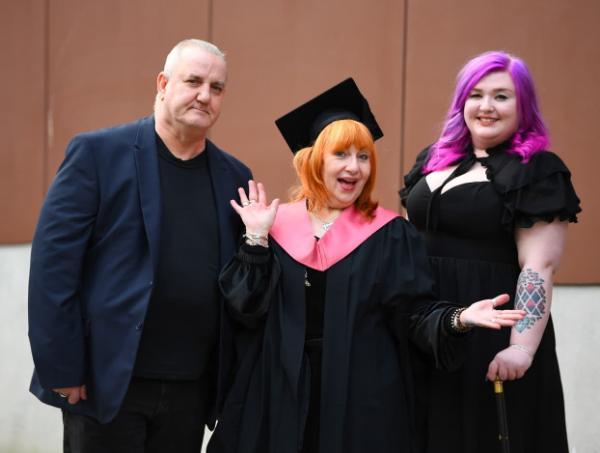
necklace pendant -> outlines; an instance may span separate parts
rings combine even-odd
[[[339,213],[335,214],[334,218],[328,221],[324,220],[316,215],[315,213],[311,213],[312,218],[317,221],[323,231],[326,232],[330,229],[335,222],[337,218],[339,215]],[[329,217],[331,217],[331,213],[329,213]]]
[[[308,279],[307,271],[305,269],[304,284],[307,287],[311,287],[311,283],[310,282]]]

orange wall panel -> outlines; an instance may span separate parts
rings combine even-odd
[[[291,153],[275,126],[274,120],[320,92],[352,75],[369,101],[386,137],[377,142],[381,161],[378,194],[383,206],[398,209],[397,189],[399,182],[401,113],[399,108],[401,99],[404,2],[391,0],[377,2],[376,6],[368,2],[353,0],[286,2],[278,0],[267,0],[258,4],[239,0],[214,3],[213,39],[228,53],[229,71],[228,91],[223,113],[214,130],[215,141],[244,159],[252,167],[256,178],[265,182],[269,194],[287,199],[287,190],[295,181]]]
[[[570,227],[567,246],[557,281],[565,283],[591,283],[600,281],[600,269],[595,263],[600,255],[600,243],[594,239],[600,228],[600,199],[593,196],[597,177],[593,173],[600,163],[600,154],[594,152],[597,130],[593,123],[600,114],[600,91],[597,86],[600,69],[600,31],[596,25],[600,20],[600,3],[593,0],[566,2],[559,0],[507,0],[500,2],[465,0],[450,2],[420,0],[409,2],[408,19],[405,125],[403,173],[409,170],[418,151],[437,138],[452,94],[456,73],[468,59],[486,50],[499,49],[515,53],[527,62],[534,75],[543,113],[550,130],[553,150],[563,158],[573,173],[573,179],[584,209],[579,224]]]
[[[45,146],[45,56],[46,2],[41,0],[24,0],[17,2],[3,2],[0,17],[0,31],[2,39],[1,55],[3,69],[0,73],[0,83],[3,88],[3,105],[0,111],[0,134],[3,140],[0,149],[0,211],[2,218],[0,225],[0,243],[11,243],[28,242],[31,238],[41,201],[45,192],[44,181]]]
[[[173,0],[168,2],[137,0],[125,1],[116,0],[94,1],[64,0],[60,2],[51,2],[49,14],[49,65],[48,80],[49,152],[48,179],[52,178],[64,156],[64,150],[71,137],[79,132],[118,124],[151,114],[156,90],[155,77],[162,68],[167,52],[180,40],[191,37],[209,38],[210,9],[208,1]]]
[[[11,70],[2,72],[6,103],[0,117],[5,139],[0,155],[0,209],[7,221],[0,223],[0,243],[29,242],[43,195],[63,157],[66,144],[75,133],[128,121],[151,113],[155,89],[155,78],[169,49],[179,40],[193,36],[213,41],[228,54],[229,78],[223,113],[210,136],[219,144],[249,164],[272,195],[287,199],[287,190],[295,180],[290,154],[273,123],[276,118],[347,76],[353,76],[368,99],[386,136],[377,143],[380,154],[378,196],[383,206],[398,210],[401,176],[410,168],[418,151],[437,137],[448,105],[456,73],[467,59],[488,49],[505,49],[526,59],[536,79],[542,110],[550,128],[554,151],[561,155],[571,169],[584,210],[578,225],[572,226],[559,278],[560,282],[600,283],[600,269],[593,264],[600,251],[595,235],[600,226],[600,201],[594,197],[596,157],[593,122],[600,112],[600,93],[596,81],[600,68],[600,30],[600,4],[595,0],[506,0],[502,2],[466,0],[445,3],[438,0],[382,0],[376,3],[359,0],[344,0],[292,2],[277,0],[250,3],[239,0],[174,0],[168,3],[149,0],[64,1],[24,0],[20,2],[4,2],[0,20],[4,61],[11,62]]]

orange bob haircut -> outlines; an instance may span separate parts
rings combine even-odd
[[[361,193],[355,203],[356,209],[368,219],[372,219],[378,203],[372,199],[372,195],[376,179],[376,171],[377,165],[375,148],[372,136],[367,127],[361,123],[350,119],[345,119],[332,122],[321,131],[313,146],[302,149],[295,154],[293,164],[300,181],[300,185],[292,189],[292,201],[298,201],[304,199],[308,201],[308,211],[317,211],[328,206],[329,195],[323,179],[324,155],[347,149],[353,145],[359,150],[368,152],[371,165],[370,175]]]

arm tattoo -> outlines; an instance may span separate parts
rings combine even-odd
[[[515,324],[516,330],[520,333],[526,329],[530,329],[545,313],[546,309],[546,298],[545,289],[543,285],[544,281],[537,273],[528,268],[522,271],[518,279],[515,304],[515,309],[521,309],[526,311],[526,317]]]

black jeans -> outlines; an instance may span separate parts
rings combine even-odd
[[[202,380],[192,381],[176,381],[133,378],[122,405],[116,417],[110,423],[102,424],[90,417],[63,411],[64,435],[64,453],[200,453],[209,404],[211,388]]]

